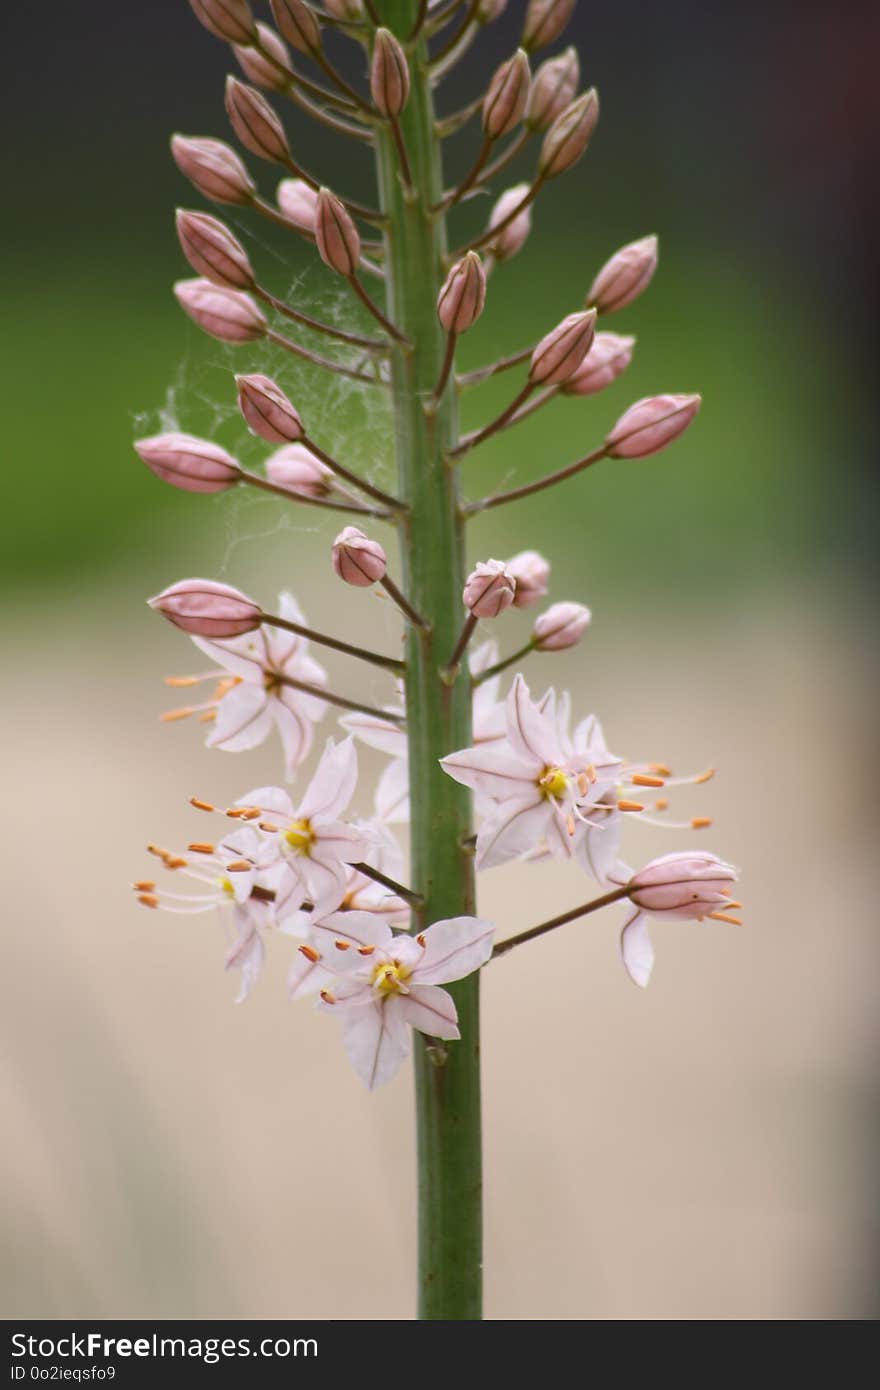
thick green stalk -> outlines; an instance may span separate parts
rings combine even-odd
[[[424,898],[424,923],[474,912],[473,853],[464,845],[470,833],[470,794],[441,771],[439,757],[471,742],[470,689],[466,676],[447,686],[439,674],[454,648],[464,616],[461,596],[465,575],[464,537],[455,470],[445,458],[458,439],[454,389],[448,385],[436,410],[430,400],[444,360],[445,337],[435,313],[445,247],[445,224],[429,212],[442,196],[442,173],[423,43],[410,55],[411,95],[400,121],[415,189],[403,187],[398,156],[390,132],[378,132],[377,157],[382,208],[389,222],[386,238],[388,314],[414,346],[394,349],[393,384],[394,434],[400,492],[410,509],[401,526],[406,597],[431,625],[430,633],[411,627],[407,650],[407,716],[410,770],[412,886]],[[475,975],[453,987],[462,1039],[443,1050],[416,1033],[415,1054],[418,1141],[420,1317],[430,1319],[478,1319],[481,1315],[482,1209],[479,1041],[479,977]],[[419,0],[376,0],[384,23],[402,40],[412,30]]]

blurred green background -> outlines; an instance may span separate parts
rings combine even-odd
[[[870,610],[876,542],[874,319],[877,91],[868,59],[879,25],[869,5],[621,3],[581,7],[563,41],[578,43],[584,82],[599,86],[603,118],[587,158],[541,197],[527,249],[491,277],[487,313],[460,349],[465,369],[526,345],[581,304],[596,269],[618,245],[655,230],[661,267],[649,293],[606,325],[639,338],[632,368],[600,397],[559,403],[479,449],[465,465],[472,495],[555,468],[595,446],[630,401],[660,391],[702,391],[704,409],[681,443],[655,459],[604,463],[571,483],[474,524],[473,559],[535,547],[554,559],[554,595],[590,603],[595,627],[570,676],[641,752],[691,765],[722,760],[728,783],[712,788],[720,851],[745,864],[755,934],[671,956],[647,1003],[620,990],[610,937],[594,959],[584,1027],[590,1066],[557,1028],[507,1070],[495,1045],[490,1139],[490,1312],[501,1317],[867,1316],[876,1311],[876,1040],[867,758],[872,743]],[[192,663],[187,646],[146,612],[143,597],[187,573],[213,574],[267,599],[289,582],[313,617],[356,635],[367,609],[330,587],[326,550],[335,525],[250,496],[191,497],[162,486],[137,460],[130,441],[167,425],[214,435],[253,465],[266,453],[236,417],[231,371],[268,369],[263,349],[226,350],[180,314],[169,287],[190,273],[173,236],[173,206],[203,206],[167,154],[171,130],[230,138],[221,102],[228,55],[178,0],[133,7],[102,0],[80,7],[6,7],[8,138],[3,148],[5,496],[0,552],[10,670],[4,754],[15,785],[8,837],[29,829],[12,912],[7,1104],[24,1139],[12,1166],[10,1310],[35,1316],[362,1315],[387,1311],[381,1290],[363,1289],[330,1306],[339,1273],[316,1221],[288,1244],[269,1180],[323,1183],[334,1170],[322,1087],[340,1087],[350,1144],[364,1144],[365,1181],[410,1182],[407,1080],[375,1106],[358,1096],[315,1020],[290,1023],[279,980],[237,1013],[213,943],[136,918],[124,893],[148,838],[191,834],[184,799],[193,792],[233,796],[257,774],[200,748],[195,729],[159,731],[160,673]],[[271,364],[319,441],[377,479],[391,477],[382,407],[296,367]],[[307,249],[223,208],[272,291],[296,290],[310,309],[357,321],[334,279]],[[284,109],[295,152],[341,194],[373,196],[366,160]],[[442,112],[466,102],[516,43],[523,5],[513,0],[438,98]],[[496,1019],[510,1057],[538,1006],[527,971]],[[517,1194],[543,1166],[570,1205],[524,1215]],[[377,1214],[346,1195],[336,1209],[356,1245],[388,1236]],[[507,402],[514,375],[467,394],[463,423],[473,427]],[[409,1216],[390,1252],[389,1288],[408,1314]],[[521,876],[519,900],[488,886],[500,912],[546,907]],[[308,1080],[280,1060],[289,1026],[307,1052]],[[633,1152],[656,1174],[632,1213]],[[46,811],[74,832],[44,860]],[[478,200],[456,214],[461,237],[482,225],[489,205]],[[474,127],[448,145],[451,173],[468,165]],[[516,1125],[517,1077],[532,1097],[534,1128]],[[247,159],[269,197],[278,172]],[[328,45],[355,79],[350,49]],[[531,151],[505,181],[528,177]]]

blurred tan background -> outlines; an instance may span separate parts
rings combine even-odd
[[[674,452],[643,463],[612,465],[474,527],[473,558],[536,546],[554,559],[553,597],[589,602],[595,623],[577,655],[536,660],[529,679],[569,686],[580,710],[600,713],[614,751],[692,769],[715,763],[720,776],[681,807],[717,820],[699,842],[741,865],[747,926],[656,925],[656,976],[643,994],[618,964],[615,911],[515,953],[486,972],[487,1315],[497,1318],[864,1318],[878,1313],[878,949],[873,887],[875,666],[871,634],[876,493],[869,343],[871,268],[865,242],[873,89],[862,82],[869,21],[863,8],[748,4],[715,13],[679,0],[652,17],[634,2],[578,18],[571,33],[603,95],[602,137],[578,172],[540,208],[531,246],[491,284],[486,320],[463,347],[466,368],[522,345],[578,305],[595,268],[619,242],[658,229],[662,266],[649,296],[609,326],[640,336],[634,366],[607,396],[542,413],[471,462],[473,490],[564,462],[593,445],[630,400],[657,390],[705,390],[704,413]],[[268,598],[289,583],[315,622],[393,641],[394,617],[373,597],[332,587],[326,550],[335,528],[262,499],[182,497],[146,475],[129,442],[170,419],[260,460],[233,413],[228,371],[267,366],[260,353],[232,356],[180,320],[166,286],[184,271],[169,224],[173,200],[199,205],[170,167],[163,141],[172,127],[227,137],[220,99],[225,57],[177,0],[135,16],[106,1],[85,21],[61,14],[51,55],[25,26],[15,30],[19,111],[40,54],[47,81],[7,159],[29,193],[3,231],[13,276],[4,375],[13,495],[2,517],[3,724],[6,965],[2,985],[6,1316],[411,1317],[414,1229],[411,1075],[369,1097],[348,1067],[334,1023],[284,1001],[290,942],[277,941],[256,994],[236,1008],[219,921],[148,913],[133,906],[128,883],[147,872],[146,841],[183,843],[204,831],[189,795],[225,801],[280,774],[275,744],[238,757],[205,751],[197,726],[156,722],[171,699],[160,678],[202,664],[185,639],[147,613],[144,597],[186,573],[209,573]],[[382,415],[286,367],[280,379],[348,462],[388,480]],[[480,906],[507,933],[562,909],[584,892],[578,873],[519,868],[487,874]],[[260,233],[254,249],[279,292],[299,274],[312,306],[339,309],[338,291],[307,259]],[[463,76],[453,107],[515,42],[517,0]],[[357,162],[316,142],[346,192],[367,191]],[[632,828],[632,861],[679,847],[680,837]],[[380,700],[388,688],[330,659],[338,687]],[[506,403],[503,384],[466,404],[467,427]],[[517,616],[496,633],[510,650],[525,632]],[[821,121],[803,97],[824,82]]]

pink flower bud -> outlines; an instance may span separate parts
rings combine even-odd
[[[550,563],[536,551],[528,550],[519,553],[506,562],[506,568],[516,581],[514,604],[517,608],[524,608],[532,605],[547,595],[550,573]]]
[[[437,310],[440,323],[448,333],[460,334],[468,330],[481,315],[485,306],[486,290],[486,276],[481,257],[474,251],[468,251],[464,257],[452,266],[438,296]]]
[[[631,243],[618,250],[600,270],[587,296],[587,303],[595,306],[600,313],[614,312],[628,305],[646,289],[656,270],[658,258],[658,243],[656,235],[651,235]]]
[[[533,629],[532,639],[538,651],[556,651],[568,649],[578,643],[591,621],[591,612],[586,606],[574,602],[564,601],[552,605],[536,619]]]
[[[546,60],[538,69],[533,80],[525,120],[526,126],[535,131],[545,131],[576,97],[580,76],[580,67],[577,50],[570,46],[564,53]]]
[[[358,22],[363,18],[364,12],[363,0],[325,0],[324,7],[330,15],[342,22]]]
[[[360,262],[360,237],[354,222],[343,203],[325,187],[318,192],[316,207],[315,233],[318,250],[322,260],[332,269],[347,278],[353,276]]]
[[[335,490],[335,474],[302,443],[294,443],[279,449],[265,460],[266,475],[273,483],[305,496],[316,497],[325,497]]]
[[[207,199],[224,204],[245,205],[250,203],[256,191],[255,186],[239,156],[233,149],[221,141],[209,138],[196,138],[175,134],[171,141],[172,155],[179,169]]]
[[[144,463],[162,480],[185,491],[196,493],[212,493],[225,490],[239,482],[241,471],[238,463],[227,451],[215,443],[182,432],[171,432],[136,441],[134,447]]]
[[[607,332],[598,332],[586,357],[574,375],[563,384],[562,389],[565,394],[584,396],[595,394],[610,385],[631,363],[635,338]]]
[[[629,884],[629,896],[634,903],[648,913],[667,916],[677,920],[701,920],[726,905],[731,895],[731,886],[737,879],[736,869],[712,854],[699,852],[678,852],[665,855],[652,861],[634,875]]]
[[[194,578],[179,581],[148,601],[150,608],[160,612],[176,626],[193,635],[211,639],[223,639],[235,637],[254,630],[260,626],[262,618],[261,609],[241,591],[216,581]]]
[[[387,564],[385,551],[379,543],[367,537],[363,531],[353,526],[346,526],[335,539],[332,549],[332,563],[335,574],[345,582],[357,587],[368,587],[381,580],[385,575]]]
[[[311,54],[321,50],[320,26],[314,13],[303,0],[270,0],[271,8],[277,25],[284,38],[297,50],[306,54]]]
[[[276,196],[279,208],[288,220],[303,231],[314,235],[315,229],[318,196],[317,191],[313,189],[301,179],[291,178],[280,181]]]
[[[406,56],[400,43],[390,31],[379,27],[376,32],[370,72],[370,90],[377,109],[385,116],[399,116],[408,101],[410,87],[410,77]]]
[[[555,118],[544,138],[538,162],[538,172],[545,180],[554,177],[568,170],[581,158],[587,147],[597,124],[599,112],[598,94],[592,88],[577,99]]]
[[[300,416],[281,388],[270,378],[259,373],[236,376],[239,408],[252,433],[271,443],[293,443],[303,439],[304,429]]]
[[[522,40],[523,48],[532,49],[548,46],[555,40],[568,24],[575,7],[576,0],[529,0],[524,26]]]
[[[596,316],[595,309],[569,315],[538,343],[532,355],[528,379],[535,385],[557,385],[565,382],[577,371],[590,349],[594,337]]]
[[[225,105],[230,122],[237,136],[244,146],[260,157],[270,162],[285,164],[290,158],[289,144],[280,120],[264,96],[256,89],[229,75],[226,82]]]
[[[487,25],[497,19],[503,14],[507,7],[508,0],[480,0],[474,13],[474,18],[480,25]]]
[[[527,206],[502,229],[497,237],[487,245],[487,249],[499,263],[509,260],[521,249],[529,235],[531,229],[532,211],[531,206]],[[518,206],[529,191],[530,184],[522,183],[507,190],[499,197],[490,215],[489,224],[490,229],[498,225]]]
[[[234,46],[233,51],[245,75],[259,87],[280,91],[286,89],[292,75],[292,67],[288,50],[283,41],[274,30],[262,22],[257,22],[256,27],[257,35],[262,48],[270,55],[274,62],[253,46]]]
[[[210,335],[226,343],[239,344],[261,338],[266,332],[267,320],[250,296],[240,292],[219,287],[205,279],[193,279],[176,282],[174,292],[181,307],[197,325]]]
[[[251,8],[247,0],[190,0],[190,5],[197,18],[213,35],[232,43],[247,43],[252,36],[255,27]]]
[[[527,54],[519,48],[515,54],[497,69],[491,80],[483,103],[482,114],[483,129],[487,138],[494,141],[509,133],[521,121],[528,103],[531,81],[531,76]]]
[[[701,397],[697,394],[667,394],[643,399],[633,404],[616,423],[605,442],[610,457],[629,458],[644,457],[659,451],[685,431],[696,415],[701,405]]]
[[[475,618],[495,618],[511,606],[515,599],[516,580],[503,563],[495,559],[484,562],[479,562],[466,581],[463,593],[464,605]]]
[[[201,275],[222,288],[247,289],[254,285],[255,277],[245,249],[224,224],[212,216],[204,213],[178,209],[176,215],[176,228],[181,247],[191,266]]]

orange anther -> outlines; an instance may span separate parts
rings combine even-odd
[[[202,713],[199,717],[199,722],[206,723],[215,722],[217,715],[217,710],[209,710]]]
[[[320,991],[320,997],[323,1002],[329,1005],[334,1005],[336,1002],[336,998],[331,991],[326,989]]]
[[[658,798],[654,804],[654,809],[661,812],[667,810],[669,806],[669,802],[667,798]]]
[[[244,807],[241,812],[241,817],[246,820],[253,820],[259,818],[262,814],[261,808],[251,807]]]
[[[424,934],[419,933],[416,938],[417,943],[424,949],[426,946],[426,942]]]
[[[367,945],[358,948],[358,953],[362,956],[368,956],[374,953],[375,949],[376,949],[374,945]]]
[[[705,771],[694,778],[694,784],[702,784],[707,782],[712,779],[715,775],[716,770],[713,768],[709,768]]]
[[[730,914],[719,912],[713,912],[708,914],[711,919],[739,926],[743,925],[742,920]]]
[[[299,952],[305,956],[313,964],[318,962],[321,958],[320,953],[308,944],[301,944],[298,948]]]
[[[162,713],[160,716],[160,722],[172,722],[184,719],[190,717],[194,712],[193,707],[182,707]]]
[[[350,947],[352,943],[340,940],[336,940],[334,944],[337,950],[342,951],[347,951]]]
[[[262,831],[270,833],[277,833],[279,830],[279,826],[260,820],[259,827]]]
[[[636,786],[655,788],[661,788],[666,785],[663,778],[659,776],[651,776],[643,774],[634,774],[631,779],[632,784]]]
[[[194,797],[190,797],[190,804],[197,809],[208,812],[214,812],[216,809],[214,805],[204,800]]]
[[[626,800],[619,800],[617,804],[618,809],[622,812],[631,812],[636,813],[644,811],[645,808],[643,804],[637,802]]]
[[[661,777],[668,777],[672,776],[672,770],[665,765],[658,763],[652,763],[648,765],[651,771]]]
[[[150,893],[155,889],[156,885],[154,881],[136,881],[133,886],[135,891],[143,893]]]
[[[164,679],[164,684],[170,687],[179,688],[185,688],[193,686],[199,683],[199,677],[193,676],[166,676]]]
[[[188,866],[185,857],[169,854],[164,857],[165,867],[172,870]]]
[[[157,909],[159,905],[158,897],[152,893],[143,893],[138,896],[138,902],[147,907]]]
[[[254,867],[248,860],[240,859],[231,862],[226,865],[227,872],[248,872]]]
[[[193,842],[188,845],[189,852],[204,854],[213,854],[215,849],[213,844],[206,842]]]
[[[712,826],[713,822],[711,818],[703,817],[696,817],[691,820],[691,829],[698,830],[708,828]]]

